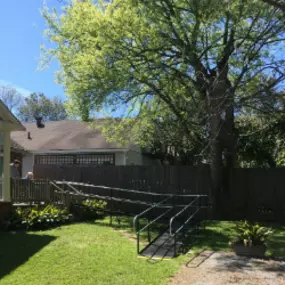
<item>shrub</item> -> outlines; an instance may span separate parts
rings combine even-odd
[[[263,227],[258,224],[254,224],[247,222],[249,221],[243,221],[245,222],[241,222],[237,223],[235,231],[236,232],[235,237],[233,241],[233,243],[238,244],[242,244],[245,246],[249,246],[256,245],[254,246],[261,245],[266,245],[266,241],[267,239],[272,233],[271,229],[264,227]]]
[[[32,208],[30,212],[25,216],[24,215],[23,223],[27,225],[28,228],[47,228],[58,225],[69,223],[72,217],[72,215],[66,210],[68,209],[61,209],[56,207],[52,205],[48,205],[48,206],[41,210],[37,208]]]
[[[99,208],[99,210],[103,209],[102,210],[106,208],[106,204],[108,204],[104,201],[100,200],[91,200],[87,199],[87,200],[82,201],[82,205],[83,205],[91,209],[98,210]]]
[[[16,209],[10,218],[6,223],[6,229],[17,229],[21,228],[26,229],[44,229],[60,225],[65,224],[70,222],[72,218],[67,209],[60,209],[53,205],[48,205],[42,209],[37,206],[23,209],[21,208]]]
[[[80,201],[75,203],[71,206],[71,211],[76,217],[78,219],[82,221],[95,220],[99,218],[102,211],[100,211],[105,209],[107,204],[105,201],[97,200],[91,200],[87,199],[87,200]]]

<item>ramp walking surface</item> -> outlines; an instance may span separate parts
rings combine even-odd
[[[169,229],[164,232],[159,236],[151,243],[147,246],[141,251],[140,255],[147,257],[154,258],[162,258],[166,259],[175,257],[176,254],[179,250],[183,244],[182,239],[185,234],[189,234],[193,232],[194,228],[188,228],[183,231],[183,232],[178,234],[176,238],[177,239],[176,246],[175,245],[175,239],[174,237],[170,237]]]

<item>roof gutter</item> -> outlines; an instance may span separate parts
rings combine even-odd
[[[50,150],[46,149],[36,150],[26,150],[29,152],[35,154],[67,154],[86,153],[108,153],[121,152],[125,152],[129,151],[129,148],[110,148],[108,149],[58,149]]]
[[[5,120],[0,122],[0,127],[2,130],[15,131],[25,131],[26,129],[21,123],[10,111],[4,103],[0,99],[0,109],[1,117],[2,115],[4,119]]]

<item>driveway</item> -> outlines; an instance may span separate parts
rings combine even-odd
[[[285,262],[270,260],[264,260],[237,256],[232,253],[205,251],[192,260],[182,268],[180,272],[175,276],[171,282],[171,285],[248,285],[285,285]]]

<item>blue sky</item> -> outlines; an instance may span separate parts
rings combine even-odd
[[[39,11],[43,6],[43,0],[0,0],[0,34],[1,38],[0,51],[0,85],[13,85],[20,92],[27,96],[32,92],[42,92],[49,97],[59,96],[64,100],[64,91],[62,87],[55,83],[55,78],[54,73],[59,67],[56,61],[47,69],[43,71],[36,71],[39,64],[40,50],[40,45],[44,43],[43,32],[45,28],[45,23]],[[47,6],[59,8],[62,5],[59,0],[46,0]]]

